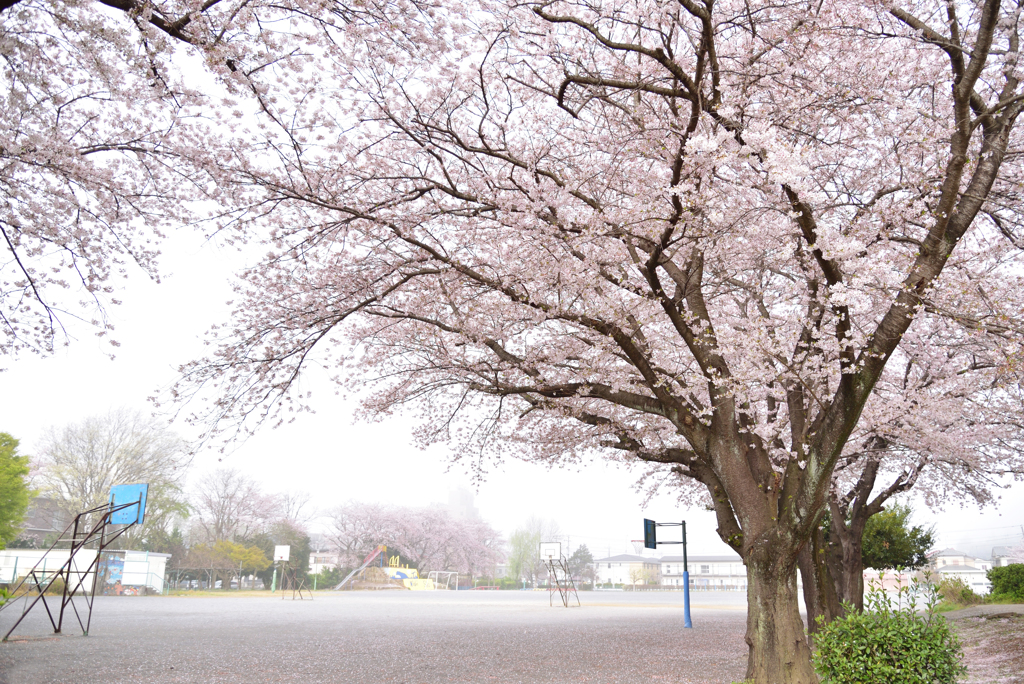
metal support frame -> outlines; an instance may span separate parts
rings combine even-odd
[[[646,548],[656,549],[658,545],[672,545],[683,544],[683,560],[684,570],[683,574],[684,588],[684,628],[692,628],[690,609],[689,579],[688,568],[686,522],[676,523],[657,523],[652,520],[644,519],[644,539]],[[656,538],[656,527],[678,527],[682,526],[682,541],[659,542]]]
[[[99,577],[99,566],[103,551],[137,523],[130,523],[115,531],[110,531],[112,515],[124,509],[140,505],[140,500],[115,506],[110,503],[79,513],[29,572],[12,590],[11,595],[15,597],[22,588],[28,586],[22,600],[13,599],[0,607],[0,612],[19,602],[23,605],[22,613],[12,627],[7,631],[2,640],[6,642],[36,604],[42,602],[55,634],[62,634],[66,609],[70,606],[84,636],[88,636]],[[47,556],[61,543],[70,543],[70,551],[67,561],[47,579],[47,572],[40,570],[40,566],[44,567]],[[63,579],[64,583],[59,610],[51,610],[45,594],[57,579]],[[95,557],[85,570],[79,570],[76,555],[89,544],[97,544]],[[75,601],[76,596],[85,600],[85,608],[81,611]],[[92,574],[91,590],[84,589],[85,581]],[[99,514],[97,521],[90,526],[88,517]],[[30,591],[35,590],[34,599]]]
[[[553,593],[557,589],[564,607],[570,607],[570,594],[576,598],[577,606],[581,606],[577,590],[565,559],[560,557],[556,559],[552,558],[545,561],[549,571],[549,583],[553,579],[555,587],[549,586],[549,606],[553,606]]]
[[[291,600],[306,600],[302,592],[308,593],[308,600],[313,600],[312,592],[306,585],[306,578],[298,578],[296,570],[286,566],[282,568],[282,589],[286,583],[290,585],[292,592]],[[282,593],[282,600],[286,599],[283,591]]]

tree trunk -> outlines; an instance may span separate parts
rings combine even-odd
[[[851,604],[856,612],[863,611],[863,573],[864,567],[862,553],[864,528],[870,513],[865,507],[858,507],[849,523],[839,521],[839,516],[833,514],[830,532],[830,552],[827,559],[835,581],[836,590],[840,601]]]
[[[842,608],[834,579],[828,561],[828,549],[823,530],[816,528],[811,538],[802,548],[798,557],[798,565],[802,579],[804,599],[806,607],[808,634],[811,639],[818,630],[817,618],[821,616],[825,624],[843,615]]]
[[[750,649],[746,679],[759,684],[817,684],[818,679],[813,669],[809,645],[799,613],[796,573],[796,553],[787,562],[786,555],[768,551],[766,546],[749,554],[746,560],[748,580],[748,608],[746,641]]]
[[[863,604],[864,586],[863,581],[862,532],[859,534],[850,536],[844,540],[843,549],[843,575],[840,590],[840,596],[842,601],[850,603],[858,613],[863,611]]]

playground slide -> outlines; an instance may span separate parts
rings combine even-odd
[[[348,574],[343,581],[333,588],[335,590],[341,590],[350,579],[358,573],[367,567],[383,552],[386,547],[382,546],[378,546],[375,550],[368,555],[360,566]]]

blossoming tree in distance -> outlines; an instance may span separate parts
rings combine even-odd
[[[830,498],[881,472],[908,486],[923,478],[1009,470],[1019,446],[1021,331],[1020,134],[1015,126],[1024,101],[1019,56],[1020,6],[996,1],[778,2],[667,0],[504,2],[495,0],[340,3],[135,5],[127,0],[107,5],[141,27],[137,46],[166,35],[197,51],[227,90],[223,100],[193,92],[186,111],[203,113],[209,137],[183,130],[169,158],[197,170],[190,199],[217,202],[213,217],[245,239],[262,240],[268,257],[245,273],[234,323],[216,330],[212,356],[187,367],[178,394],[211,398],[207,421],[243,427],[302,398],[289,390],[308,363],[334,365],[339,382],[368,377],[379,384],[365,407],[373,414],[413,403],[421,408],[421,440],[450,440],[548,463],[570,462],[589,452],[641,463],[680,482],[687,497],[715,508],[720,537],[742,556],[748,569],[748,677],[759,683],[816,681],[797,605],[796,567]],[[3,22],[20,6],[3,3]]]

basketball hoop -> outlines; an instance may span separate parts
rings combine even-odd
[[[632,540],[631,543],[633,545],[634,551],[636,555],[642,555],[645,547],[645,543],[643,539],[639,540]]]
[[[539,546],[539,553],[541,560],[545,562],[545,563],[561,559],[560,546],[560,542],[542,542]]]

